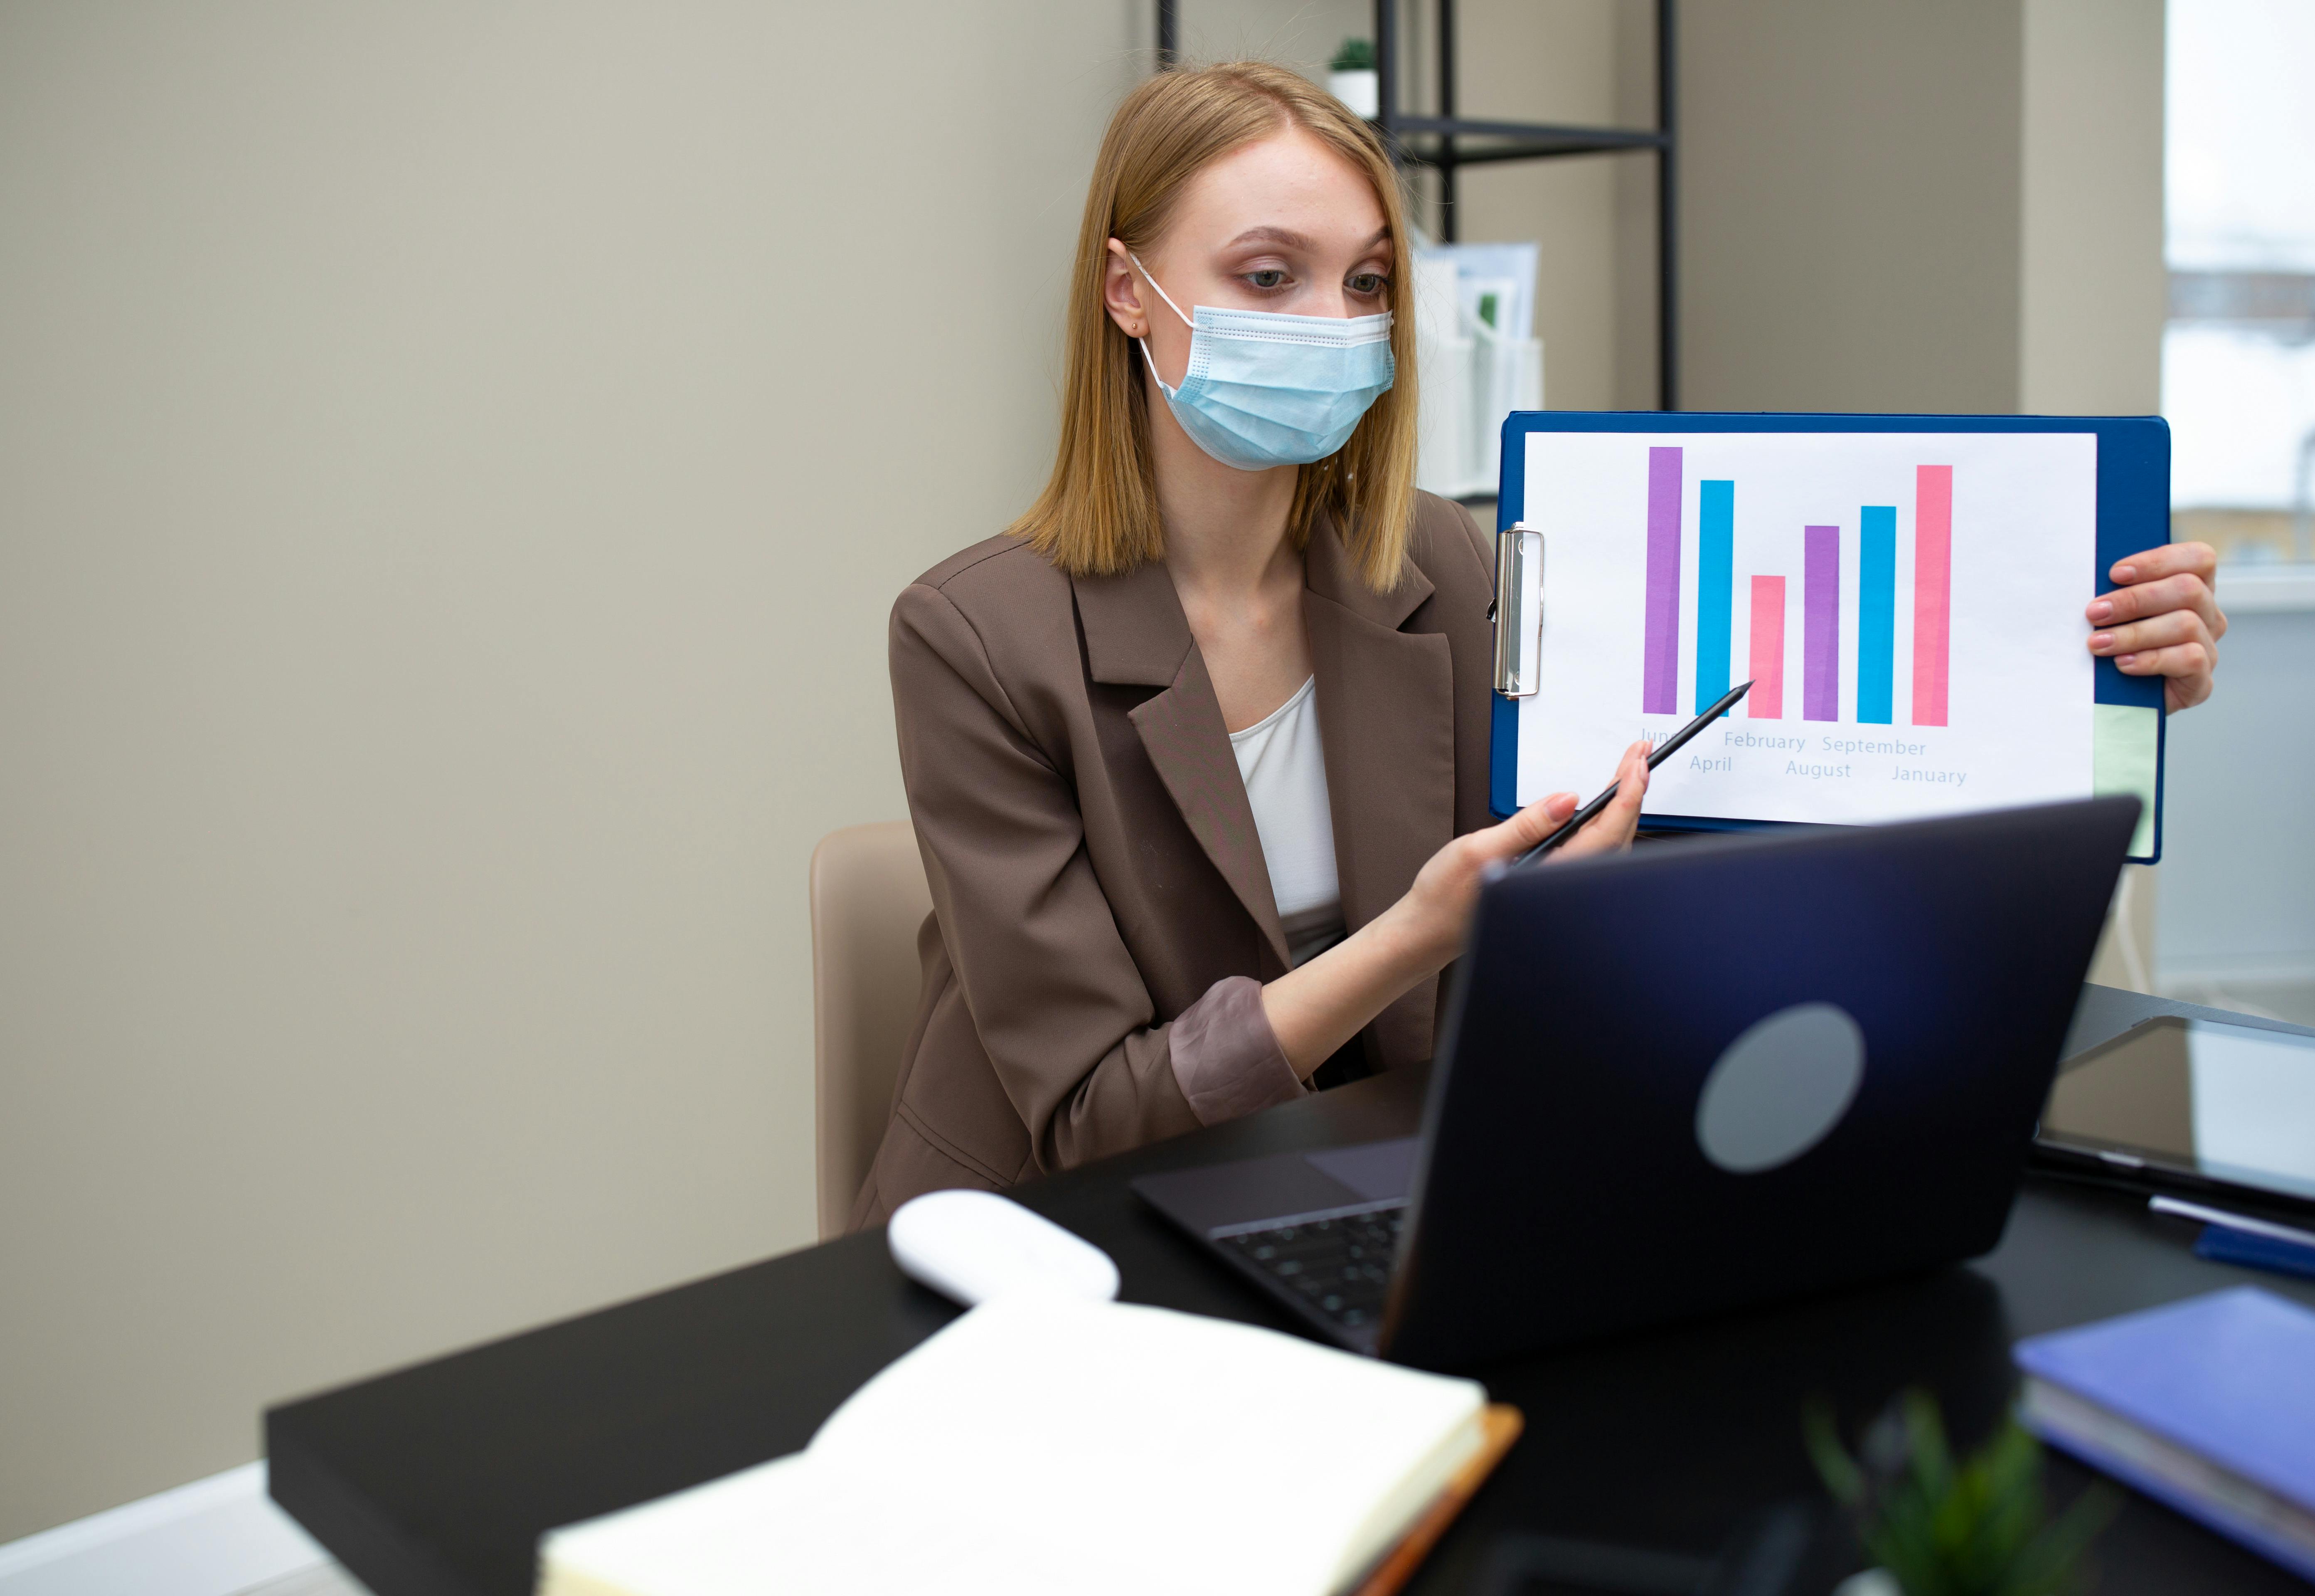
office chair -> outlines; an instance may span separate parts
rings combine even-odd
[[[904,820],[854,826],[829,832],[815,847],[810,865],[809,895],[813,963],[816,1184],[819,1232],[823,1240],[843,1233],[887,1124],[900,1059],[914,1019],[921,977],[915,939],[932,906],[911,824]]]

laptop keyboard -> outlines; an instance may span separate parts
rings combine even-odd
[[[1326,1320],[1348,1329],[1360,1329],[1379,1322],[1405,1211],[1403,1205],[1344,1217],[1326,1218],[1214,1237],[1216,1244],[1232,1251],[1255,1271],[1285,1288]]]

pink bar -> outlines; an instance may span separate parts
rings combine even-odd
[[[1953,466],[1921,465],[1917,470],[1912,683],[1912,724],[1942,726],[1947,725],[1950,634],[1950,556]]]
[[[1749,673],[1753,685],[1745,700],[1748,719],[1781,719],[1784,649],[1785,577],[1754,575],[1751,580]]]

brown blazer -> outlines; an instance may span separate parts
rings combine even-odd
[[[1024,544],[1000,536],[950,557],[902,592],[891,614],[890,645],[901,767],[936,910],[918,935],[924,985],[887,1131],[855,1210],[855,1225],[877,1223],[912,1195],[950,1186],[999,1188],[1199,1126],[1169,1060],[1170,1022],[1230,976],[1269,980],[1287,970],[1285,944],[1251,810],[1212,687],[1166,570],[1156,563],[1119,578],[1068,578]],[[1314,668],[1345,924],[1354,931],[1397,900],[1430,856],[1454,835],[1486,825],[1493,562],[1480,529],[1452,502],[1418,494],[1411,572],[1397,591],[1379,597],[1361,584],[1330,522],[1315,529],[1306,557],[1305,622]],[[1439,983],[1429,980],[1395,1002],[1362,1035],[1369,1065],[1386,1068],[1430,1056]]]

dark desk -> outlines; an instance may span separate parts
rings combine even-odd
[[[801,1448],[841,1399],[956,1312],[897,1273],[880,1232],[842,1239],[270,1411],[266,1423],[272,1495],[379,1596],[526,1596],[540,1531],[665,1494]],[[2147,1217],[2142,1200],[2031,1178],[1998,1251],[1971,1264],[1855,1293],[1562,1351],[1480,1372],[1495,1396],[1525,1410],[1529,1432],[1417,1577],[1417,1592],[1466,1591],[1499,1536],[1533,1531],[1709,1555],[1748,1512],[1817,1489],[1800,1442],[1799,1414],[1808,1394],[1829,1393],[1851,1427],[1907,1384],[1935,1389],[1957,1432],[1974,1440],[2011,1399],[2011,1340],[2246,1281],[2315,1303],[2315,1286],[2195,1260],[2190,1227]],[[1124,1298],[1292,1329],[1264,1302],[1169,1230],[1127,1191],[1130,1176],[1237,1157],[1406,1134],[1419,1117],[1420,1074],[1378,1077],[1021,1189],[1020,1199],[1108,1250],[1122,1269]],[[2160,1507],[2133,1496],[2098,1553],[2105,1592],[2300,1592],[2303,1583]],[[2205,1012],[2091,987],[2076,1020],[2075,1043],[2087,1046],[2152,1013]],[[2053,1465],[2061,1497],[2087,1476],[2062,1459]]]

